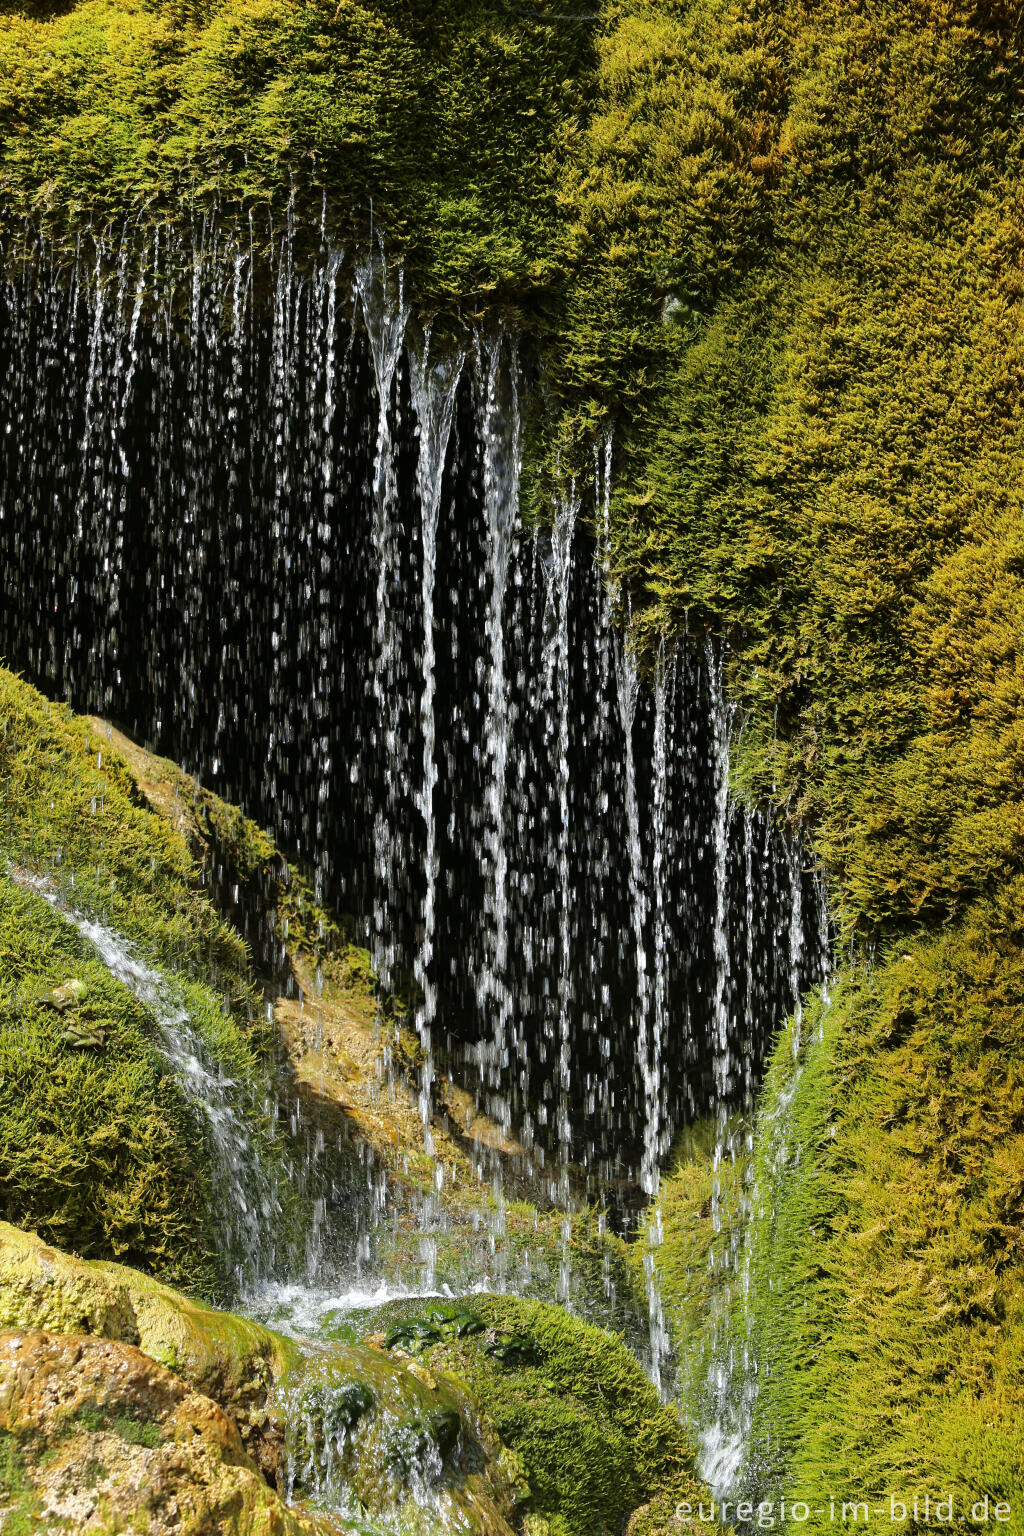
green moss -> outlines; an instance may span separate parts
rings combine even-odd
[[[784,1142],[766,1137],[758,1175],[770,1193],[755,1227],[755,1324],[766,1372],[754,1429],[771,1482],[798,1497],[827,1487],[879,1498],[942,1489],[964,1511],[986,1495],[1015,1504],[1024,1467],[1021,1426],[1024,1421],[1024,1256],[1020,1225],[1024,1142],[1024,1096],[1015,1046],[1024,981],[1020,924],[1007,898],[974,912],[961,930],[891,955],[883,965],[853,973],[806,1032],[796,1068],[781,1046],[767,1089],[766,1113],[785,1116]],[[991,945],[996,925],[1003,926],[1003,942]]]
[[[202,1153],[202,1134],[160,1056],[146,1011],[91,953],[89,944],[40,897],[0,878],[0,1208],[7,1219],[33,1228],[55,1243],[73,1246],[86,1256],[111,1256],[146,1265],[179,1284],[206,1289],[218,1274],[207,1213],[209,1192]],[[102,1030],[106,1040],[101,1049],[76,1049],[66,1044],[67,1017],[39,1004],[38,995],[71,977],[84,979],[89,993],[76,1011]]]
[[[15,1437],[6,1431],[0,1431],[0,1495],[3,1499],[4,1503],[8,1503],[27,1486],[25,1475],[24,1461],[18,1449]]]
[[[1014,908],[1022,870],[1020,478],[1022,384],[1020,183],[1022,62],[1019,14],[1000,7],[826,4],[618,6],[602,46],[600,91],[575,182],[581,259],[557,381],[569,445],[616,404],[618,480],[613,511],[616,568],[637,589],[643,631],[722,631],[730,638],[729,683],[744,718],[733,782],[746,798],[773,801],[812,834],[850,961],[830,1010],[807,1020],[781,1171],[768,1167],[793,1070],[789,1038],[780,1042],[761,1114],[756,1177],[771,1197],[753,1232],[756,1329],[764,1357],[755,1430],[767,1488],[821,1507],[822,1492],[885,1494],[947,1487],[971,1505],[975,1489],[1008,1499],[1023,1485],[1019,1360],[1019,1072],[1013,1020],[1020,1018],[1022,939]],[[712,1319],[728,1315],[717,1237],[705,1214],[710,1168],[691,1147],[666,1183],[665,1291],[681,1348],[702,1357]]]
[[[77,908],[101,919],[154,961],[189,973],[227,995],[240,1015],[251,1008],[252,992],[245,943],[220,919],[201,888],[200,874],[182,834],[148,809],[127,764],[90,722],[49,701],[12,674],[0,668],[0,773],[6,788],[0,807],[0,849],[8,861],[48,878]]]
[[[100,1432],[109,1429],[129,1443],[152,1448],[162,1443],[163,1437],[159,1424],[131,1414],[114,1414],[94,1404],[85,1403],[76,1410],[76,1420],[84,1429],[94,1432]]]
[[[1019,863],[1020,769],[1013,723],[1021,704],[1010,636],[1022,606],[1017,550],[1021,383],[1019,175],[1024,139],[1013,105],[1023,84],[1017,20],[968,5],[910,7],[891,1],[862,14],[842,5],[621,5],[603,40],[597,98],[574,188],[582,261],[556,373],[569,435],[618,401],[615,564],[639,589],[645,631],[712,628],[729,634],[731,688],[747,715],[738,780],[748,795],[775,800],[812,829],[844,930],[868,938],[946,920]]]
[[[3,1530],[11,1536],[28,1536],[39,1529],[38,1517],[41,1511],[40,1501],[35,1496],[27,1470],[29,1450],[17,1437],[6,1430],[0,1430],[0,1503],[3,1507]]]
[[[550,18],[537,0],[513,8],[478,0],[441,3],[310,0],[297,6],[278,0],[235,0],[193,7],[184,25],[173,7],[144,0],[87,0],[66,14],[40,20],[16,6],[0,39],[0,188],[10,213],[41,212],[66,231],[86,216],[102,222],[140,204],[174,206],[193,193],[280,210],[294,193],[305,222],[318,225],[325,190],[336,235],[344,242],[368,236],[373,215],[416,265],[424,292],[439,296],[512,294],[554,283],[561,269],[561,224],[552,167],[566,152],[590,51],[591,23],[568,14]]]
[[[828,1530],[827,1499],[908,1503],[927,1494],[953,1495],[958,1519],[986,1497],[1014,1507],[1008,1529],[1021,1529],[1016,1502],[1024,1469],[1024,1306],[1024,1248],[1021,1238],[1024,1099],[1016,1041],[1024,987],[1017,886],[943,937],[902,946],[874,965],[853,967],[826,1005],[818,998],[780,1038],[763,1094],[749,1196],[750,1221],[731,1271],[707,1262],[730,1238],[713,1232],[705,1196],[713,1175],[707,1158],[684,1156],[663,1189],[667,1233],[659,1258],[668,1316],[682,1354],[708,1362],[706,1320],[714,1317],[725,1339],[750,1344],[759,1374],[747,1468],[753,1498],[805,1500],[813,1511],[807,1530]],[[749,1279],[749,1307],[736,1276]]]
[[[553,1536],[590,1536],[621,1531],[633,1510],[660,1492],[682,1500],[697,1498],[691,1447],[674,1408],[663,1404],[633,1357],[619,1339],[565,1313],[562,1309],[520,1298],[485,1296],[449,1310],[454,1316],[450,1326],[443,1321],[444,1307],[406,1304],[401,1310],[408,1320],[429,1312],[416,1352],[426,1352],[432,1370],[441,1369],[464,1381],[522,1467],[529,1486],[528,1512],[546,1523]],[[408,1329],[391,1329],[397,1346],[406,1348]],[[458,1326],[472,1313],[484,1327]]]
[[[277,1155],[263,1110],[268,1069],[266,1026],[257,1005],[246,945],[219,917],[202,888],[203,874],[181,833],[147,809],[128,764],[91,724],[52,704],[11,674],[0,669],[0,774],[6,787],[0,812],[0,852],[9,870],[0,879],[0,1213],[86,1256],[120,1258],[195,1291],[224,1284],[226,1256],[215,1254],[205,1133],[169,1070],[154,1021],[143,1004],[112,976],[74,925],[26,880],[40,878],[72,908],[104,922],[144,957],[168,973],[192,1028],[228,1077],[249,1089],[256,1132],[271,1162]],[[60,1011],[46,996],[69,982],[83,983],[83,993]]]
[[[645,1259],[652,1254],[656,1268],[659,1294],[675,1352],[673,1390],[686,1411],[696,1423],[704,1423],[711,1406],[708,1401],[709,1369],[718,1338],[737,1326],[735,1279],[743,1262],[752,1169],[748,1147],[751,1128],[746,1122],[733,1121],[723,1128],[714,1120],[704,1120],[683,1131],[677,1140],[670,1163],[661,1176],[658,1200],[659,1233],[651,1216],[628,1251],[634,1289],[641,1295],[646,1289]],[[716,1171],[715,1154],[719,1141],[724,1153]]]

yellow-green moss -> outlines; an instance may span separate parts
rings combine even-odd
[[[109,1255],[152,1267],[180,1285],[207,1288],[218,1275],[208,1217],[209,1192],[202,1154],[202,1137],[175,1082],[162,1065],[145,1009],[90,952],[87,943],[39,897],[0,878],[0,1207],[5,1215],[87,1255]],[[87,990],[80,1003],[63,1015],[37,1000],[70,979],[82,980]],[[67,1042],[69,1022],[86,1021],[105,1036],[101,1047],[83,1049]]]
[[[730,686],[748,714],[737,777],[747,793],[774,799],[813,830],[843,930],[867,937],[945,920],[1021,863],[1020,675],[1014,641],[1024,604],[1019,568],[1022,349],[1019,319],[1024,251],[1018,207],[1024,133],[1015,106],[1024,83],[1018,13],[965,3],[910,5],[888,0],[865,11],[831,0],[797,5],[637,3],[610,8],[595,105],[574,188],[582,264],[556,372],[571,423],[583,428],[605,409],[620,417],[613,539],[619,572],[641,587],[646,630],[713,627],[731,638]]]
[[[252,992],[245,943],[217,914],[201,888],[200,874],[182,833],[147,808],[128,765],[97,728],[63,706],[51,702],[10,672],[0,668],[0,776],[5,790],[0,804],[0,850],[7,862],[48,878],[76,907],[105,922],[154,960],[192,974],[227,994],[243,1014],[249,1008]]]

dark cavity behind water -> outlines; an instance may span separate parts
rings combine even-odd
[[[3,284],[4,367],[0,448],[0,654],[47,694],[105,717],[248,812],[314,875],[322,896],[356,920],[388,984],[422,983],[417,1021],[439,1059],[476,1083],[484,1104],[533,1143],[562,1180],[572,1160],[628,1207],[684,1122],[749,1106],[776,1026],[825,965],[823,899],[796,843],[766,819],[726,803],[721,791],[730,722],[714,651],[682,645],[662,656],[656,684],[638,683],[620,628],[625,599],[607,589],[602,541],[611,456],[597,444],[594,480],[552,508],[552,528],[523,529],[513,490],[527,383],[513,340],[494,327],[431,347],[435,358],[465,350],[447,443],[437,428],[440,379],[420,369],[425,341],[381,257],[365,265],[361,302],[349,268],[327,250],[300,269],[287,237],[263,259],[205,227],[95,247],[59,267],[42,241]],[[431,663],[425,643],[423,485],[438,495]],[[383,421],[377,391],[382,343],[402,339]],[[429,434],[444,463],[440,476],[419,458]]]

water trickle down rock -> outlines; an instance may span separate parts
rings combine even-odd
[[[276,1170],[263,1157],[251,1124],[252,1110],[245,1102],[245,1089],[225,1074],[194,1029],[179,987],[173,979],[149,965],[110,928],[72,908],[46,880],[19,873],[15,876],[43,896],[88,940],[113,976],[133,993],[151,1015],[159,1034],[160,1047],[182,1092],[196,1114],[206,1138],[220,1253],[230,1261],[236,1286],[242,1291],[269,1280],[285,1261],[280,1226],[282,1203]]]

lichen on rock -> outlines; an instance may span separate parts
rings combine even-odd
[[[335,1522],[288,1508],[279,1494],[270,1488],[246,1452],[235,1426],[221,1408],[134,1346],[122,1341],[33,1330],[0,1331],[0,1529],[91,1532],[108,1536],[144,1529],[153,1536],[320,1536],[339,1529]]]

